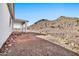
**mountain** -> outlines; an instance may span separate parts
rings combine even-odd
[[[37,30],[42,29],[48,27],[50,27],[52,23],[53,26],[54,22],[46,19],[42,19],[38,21],[33,24],[34,25],[29,26],[28,30],[29,29]]]
[[[32,25],[27,28],[30,30],[38,30],[46,28],[54,28],[67,26],[71,26],[78,25],[79,22],[79,18],[73,17],[60,16],[60,17],[55,20],[50,21],[52,20],[42,19],[36,22]]]

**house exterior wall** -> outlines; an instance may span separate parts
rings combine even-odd
[[[14,31],[22,31],[22,24],[21,23],[17,23],[15,22],[13,27],[14,29]],[[19,30],[16,30],[17,29]]]
[[[10,12],[9,11],[6,3],[0,3],[0,49],[5,42],[9,36],[12,32],[12,27],[10,21],[10,19],[11,15],[10,17]],[[13,18],[11,18],[11,19],[12,19]]]
[[[23,24],[23,25],[20,23],[15,22],[13,27],[14,29],[14,31],[22,32],[26,32],[27,30],[27,23]]]

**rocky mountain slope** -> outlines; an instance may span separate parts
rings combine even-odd
[[[60,17],[53,21],[48,20],[44,19],[41,20],[30,26],[28,29],[32,31],[34,30],[36,32],[41,33],[46,35],[38,36],[39,37],[49,41],[64,47],[75,52],[79,54],[79,18],[75,18],[71,17],[60,16]]]
[[[55,23],[53,21],[45,20],[47,19],[43,19],[41,20],[40,20],[35,23],[28,28],[28,29],[33,30],[37,30],[42,29],[48,27],[49,27]]]
[[[38,21],[32,25],[27,28],[30,30],[38,30],[46,28],[61,28],[69,26],[77,26],[79,22],[79,18],[74,18],[70,17],[60,16],[60,17],[53,21],[47,20],[48,19],[43,19]]]

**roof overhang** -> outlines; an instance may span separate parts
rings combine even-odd
[[[14,23],[19,23],[23,25],[24,24],[27,22],[28,22],[28,21],[20,19],[16,19],[15,21],[14,19]]]
[[[7,3],[8,8],[11,16],[13,18],[11,19],[15,19],[14,8],[14,3]]]

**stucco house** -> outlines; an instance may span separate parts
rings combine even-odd
[[[9,4],[5,3],[0,3],[0,49],[5,42],[9,36],[13,31],[12,28],[13,30],[13,21],[15,20],[14,11],[14,4],[12,3],[7,3]]]
[[[15,19],[14,21],[13,30],[15,31],[26,32],[27,28],[27,23],[28,21],[27,20],[19,19]]]
[[[27,23],[28,21],[20,19],[15,19],[14,10],[14,4],[12,3],[0,3],[0,48],[1,48],[3,44],[4,44],[7,39],[11,34],[13,31],[19,31],[26,32],[27,28]]]

